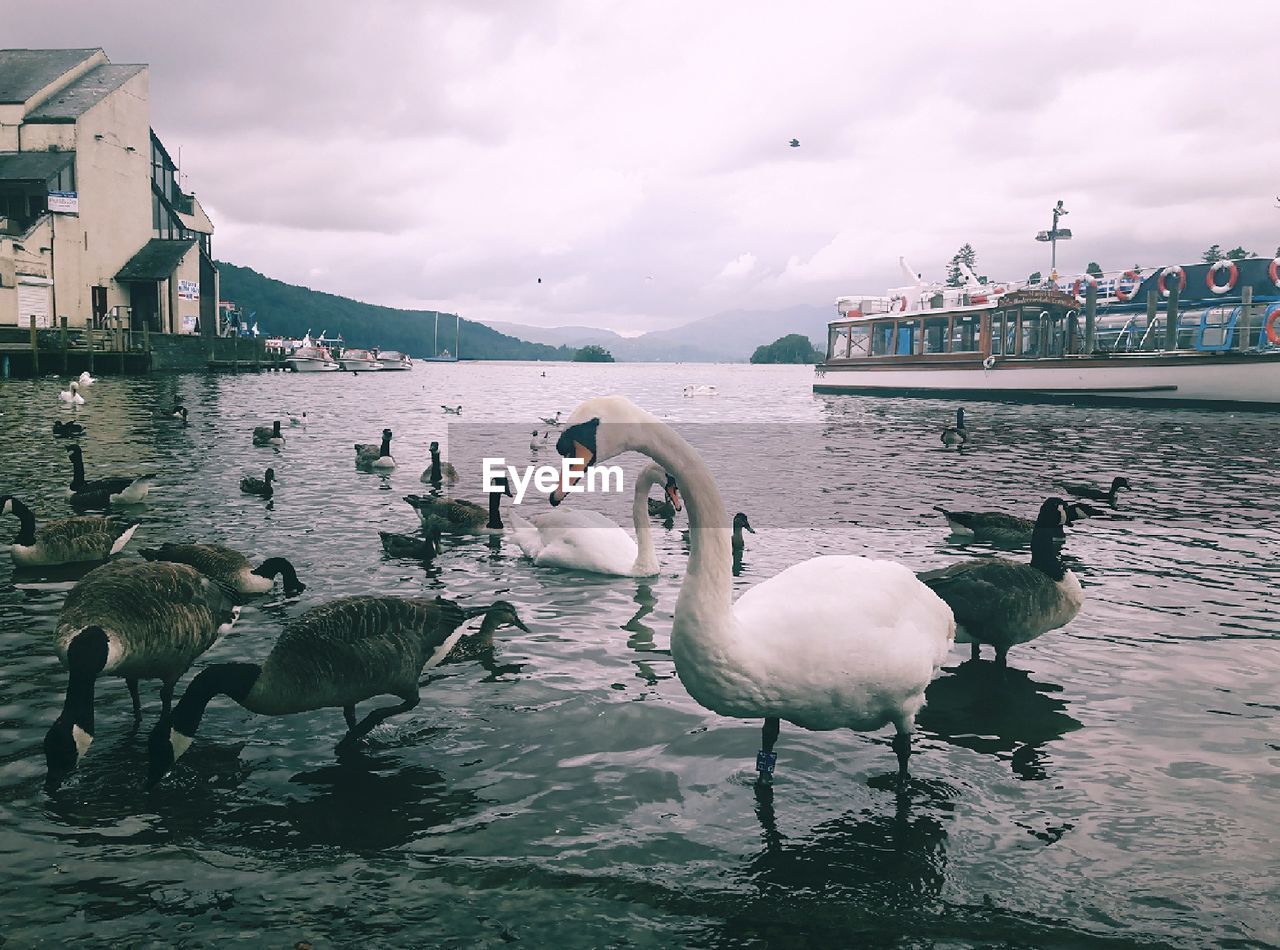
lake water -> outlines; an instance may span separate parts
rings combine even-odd
[[[432,670],[419,708],[376,729],[363,751],[336,758],[341,712],[256,718],[224,698],[211,705],[194,745],[159,789],[145,792],[145,735],[158,713],[158,683],[143,683],[144,727],[135,731],[124,684],[108,677],[97,688],[97,739],[75,776],[52,797],[43,792],[42,736],[58,712],[66,682],[50,641],[68,584],[32,583],[0,558],[0,928],[7,946],[63,944],[153,946],[460,946],[659,947],[1280,946],[1280,628],[1276,470],[1280,415],[970,403],[971,448],[960,455],[938,442],[953,402],[813,396],[808,368],[674,365],[456,364],[418,367],[412,374],[187,376],[100,380],[80,413],[88,475],[159,471],[128,552],[166,540],[227,542],[253,557],[288,556],[310,587],[294,601],[278,593],[253,603],[199,664],[265,657],[286,622],[331,597],[359,593],[447,595],[469,605],[510,599],[532,631],[501,631],[495,672],[468,661]],[[731,508],[751,515],[741,590],[819,552],[873,554],[924,569],[990,551],[953,542],[932,505],[1034,512],[1058,478],[1132,481],[1115,514],[1074,529],[1067,547],[1089,598],[1073,624],[1013,650],[1003,682],[959,645],[928,695],[906,794],[895,794],[889,734],[811,733],[784,724],[772,794],[753,788],[760,723],[720,719],[697,706],[680,686],[668,650],[673,607],[687,557],[684,515],[655,531],[662,575],[644,582],[539,569],[503,539],[452,540],[431,567],[384,557],[376,530],[413,531],[418,521],[401,496],[418,491],[430,439],[460,445],[487,432],[542,432],[539,417],[605,392],[623,392],[703,445]],[[0,384],[0,493],[20,496],[42,517],[64,517],[70,466],[49,425],[60,417],[57,380]],[[388,425],[399,467],[388,477],[355,472],[351,443],[375,441]],[[251,427],[306,409],[309,421],[280,451],[250,446]],[[238,492],[238,479],[272,464],[281,478],[273,507]],[[629,499],[599,495],[584,501],[628,522]],[[187,429],[153,415],[178,399],[192,411]],[[714,397],[684,398],[688,384],[715,385]]]

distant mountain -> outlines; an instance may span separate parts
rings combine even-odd
[[[308,330],[342,336],[347,345],[403,351],[417,358],[433,355],[437,312],[403,310],[373,305],[275,280],[248,268],[217,261],[220,277],[220,296],[235,303],[258,322],[264,335],[300,337]],[[531,342],[498,332],[486,325],[463,319],[460,324],[458,352],[463,358],[505,360],[571,360],[578,347],[555,346]],[[454,314],[440,313],[440,349],[454,350]]]
[[[625,338],[609,330],[584,327],[536,328],[507,323],[488,323],[491,327],[535,341],[562,346],[579,347],[594,344],[607,347],[619,361],[746,362],[757,347],[794,333],[825,343],[828,323],[835,315],[832,306],[799,305],[790,308],[766,311],[740,310],[726,312],[703,318],[678,327],[650,332],[637,337]]]

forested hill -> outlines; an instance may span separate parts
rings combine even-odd
[[[348,345],[404,351],[417,359],[432,355],[436,312],[403,310],[373,305],[271,279],[251,269],[217,261],[220,277],[220,297],[235,303],[246,315],[252,312],[263,336],[300,337],[309,330],[314,334],[341,335]],[[524,360],[571,360],[577,348],[531,343],[465,319],[461,321],[459,353],[465,359]],[[454,351],[454,314],[440,314],[440,348]]]

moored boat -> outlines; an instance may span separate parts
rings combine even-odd
[[[1138,401],[1165,404],[1199,404],[1280,409],[1280,257],[1166,267],[1144,275],[1132,270],[1108,278],[1087,276],[1053,285],[980,284],[970,273],[961,288],[919,282],[881,297],[844,297],[837,299],[838,318],[830,323],[826,359],[816,367],[815,392],[1066,401]]]
[[[369,350],[356,348],[346,348],[338,361],[344,371],[376,371],[384,369],[384,364],[376,357],[374,352]]]
[[[409,355],[397,351],[383,350],[376,350],[375,355],[383,370],[412,370],[413,362]]]

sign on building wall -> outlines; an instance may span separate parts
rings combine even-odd
[[[186,334],[195,334],[198,317],[193,315],[183,315],[181,319],[182,327],[182,332]]]
[[[48,211],[55,213],[73,213],[78,214],[78,194],[74,192],[48,192]]]
[[[199,285],[197,281],[182,280],[178,280],[178,296],[181,299],[194,300],[199,300]]]

